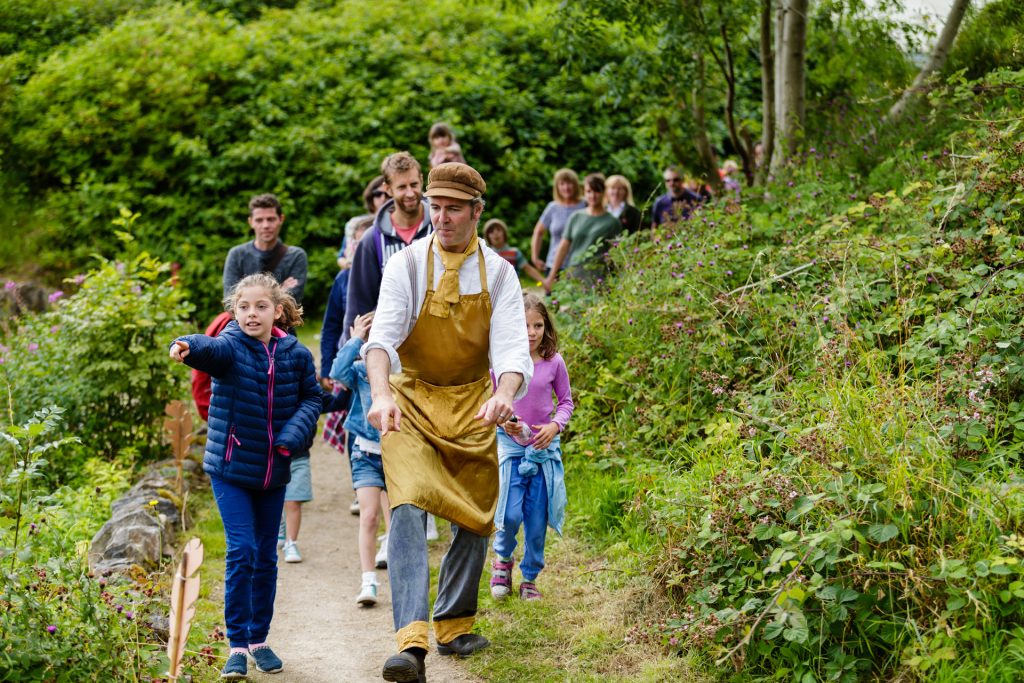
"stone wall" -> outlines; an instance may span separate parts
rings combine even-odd
[[[135,564],[148,569],[156,568],[164,557],[172,557],[174,550],[172,545],[184,525],[190,525],[186,503],[184,513],[176,488],[177,469],[174,460],[165,460],[151,466],[137,483],[112,505],[112,516],[93,537],[89,552],[89,566],[96,574],[107,574],[128,569]],[[187,458],[184,462],[184,490],[187,494],[193,484],[202,479],[203,475],[200,463]]]

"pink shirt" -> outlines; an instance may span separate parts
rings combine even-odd
[[[563,431],[574,410],[574,405],[566,365],[561,355],[556,353],[550,360],[534,361],[534,372],[525,395],[513,403],[516,414],[530,426],[539,425],[555,422],[559,427],[559,432]]]

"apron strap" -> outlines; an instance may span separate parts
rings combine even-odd
[[[427,262],[426,277],[426,291],[428,295],[433,294],[435,290],[434,289],[433,275],[434,271],[434,248],[435,236],[432,234],[430,238],[430,243],[427,248],[427,254],[426,258]]]
[[[477,251],[479,270],[481,285],[481,292],[486,295],[489,295],[486,273],[485,262],[485,258],[483,249],[484,245],[481,244]]]

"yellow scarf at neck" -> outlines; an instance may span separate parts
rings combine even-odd
[[[464,262],[469,256],[478,251],[478,238],[474,235],[470,240],[469,244],[463,252],[451,252],[444,250],[438,242],[438,249],[444,269],[435,296],[430,300],[429,313],[434,316],[444,318],[449,317],[451,305],[458,303],[460,294],[459,279],[459,270]],[[428,257],[433,258],[432,252]]]

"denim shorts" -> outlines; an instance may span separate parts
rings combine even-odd
[[[307,502],[313,500],[310,460],[309,456],[291,458],[290,467],[291,479],[286,488],[285,501],[300,502]]]
[[[361,451],[353,445],[350,458],[352,474],[353,489],[369,487],[375,487],[386,489],[381,455]]]

